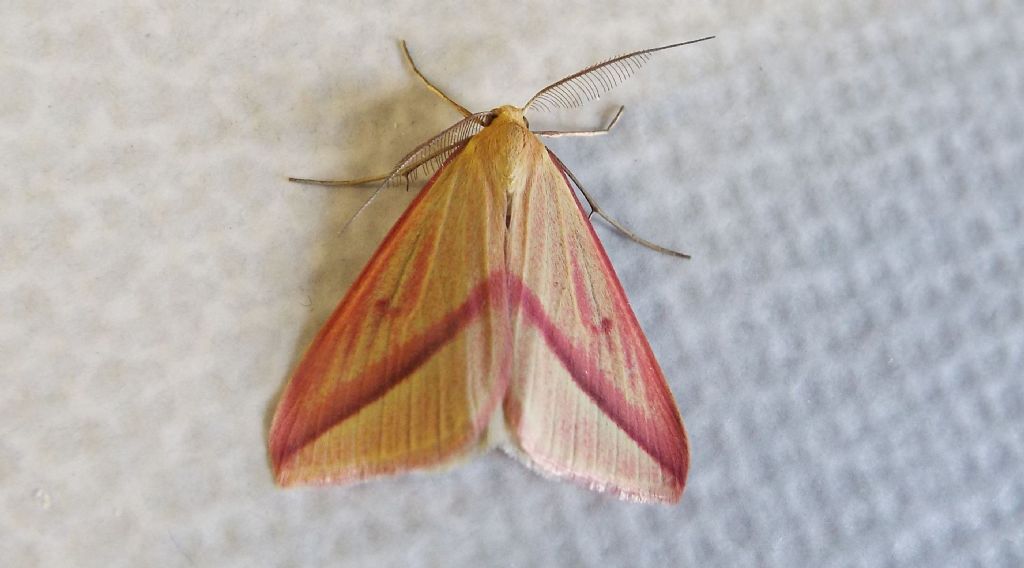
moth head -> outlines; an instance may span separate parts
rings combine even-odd
[[[524,114],[525,110],[524,109],[509,105],[503,105],[492,110],[491,113],[493,117],[492,120],[499,118],[503,120],[519,124],[529,129],[529,123]]]

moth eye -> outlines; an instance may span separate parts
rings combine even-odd
[[[523,120],[526,127],[527,128],[529,128],[530,124],[528,119],[524,116],[523,115]]]

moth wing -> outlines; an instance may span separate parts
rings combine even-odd
[[[560,167],[556,165],[540,142],[535,164],[512,201],[508,252],[512,301],[520,307],[513,314],[514,367],[504,408],[511,438],[531,466],[551,475],[574,479],[594,489],[611,491],[622,497],[642,501],[679,501],[688,469],[688,445],[682,421],[664,377],[603,248]]]
[[[285,485],[309,483],[343,483],[414,468],[442,465],[475,449],[495,406],[501,401],[510,372],[509,323],[504,265],[505,193],[487,180],[476,155],[468,146],[435,174],[392,229],[352,287],[310,345],[282,394],[269,433],[269,452],[278,483]]]

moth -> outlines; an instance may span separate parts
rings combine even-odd
[[[386,175],[345,181],[292,180],[338,186],[383,181],[381,187],[428,170],[434,173],[395,225],[309,347],[283,391],[269,431],[269,456],[279,485],[348,483],[402,471],[445,467],[497,445],[542,474],[570,480],[629,500],[677,502],[683,492],[689,461],[687,436],[672,394],[589,219],[595,212],[629,237],[658,250],[686,257],[635,236],[598,207],[568,168],[541,142],[540,137],[598,134],[610,130],[623,108],[606,128],[594,131],[530,131],[526,112],[577,107],[600,96],[630,76],[657,52],[702,41],[711,37],[630,53],[595,64],[543,88],[522,107],[507,105],[474,114],[454,101],[422,75],[402,41],[406,60],[425,85],[459,111],[463,118],[409,153]],[[574,183],[591,207],[587,213],[573,191]]]

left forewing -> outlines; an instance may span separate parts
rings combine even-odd
[[[396,224],[346,296],[310,346],[285,389],[270,429],[269,449],[278,482],[283,485],[356,482],[374,476],[420,468],[444,466],[472,453],[503,394],[508,375],[510,345],[504,273],[505,192],[491,181],[471,145],[437,173]]]

